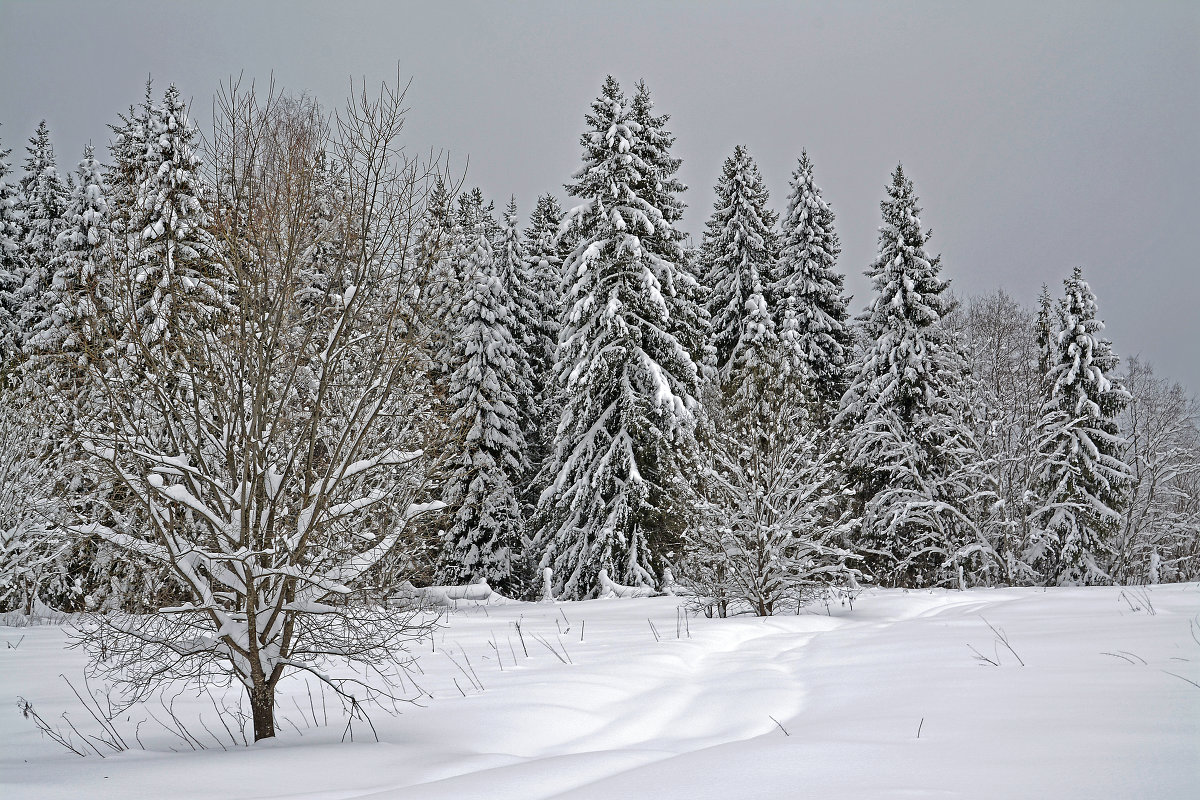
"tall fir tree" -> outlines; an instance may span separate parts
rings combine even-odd
[[[533,348],[528,348],[531,361],[536,364],[533,382],[552,385],[554,380],[548,376],[552,373],[561,318],[563,314],[562,265],[571,248],[558,233],[565,214],[554,195],[545,194],[539,197],[524,234],[524,242],[526,263],[525,274],[531,297],[536,301],[537,309],[534,315],[539,320]]]
[[[145,88],[145,98],[140,107],[130,106],[126,113],[120,114],[118,122],[109,126],[113,135],[109,145],[110,163],[105,178],[109,193],[111,210],[110,221],[112,230],[120,235],[116,242],[118,255],[123,259],[136,252],[140,244],[141,232],[132,230],[131,218],[136,209],[138,189],[147,177],[149,158],[149,145],[150,117],[153,106],[152,83],[148,78]]]
[[[1111,377],[1119,364],[1110,342],[1100,336],[1105,326],[1098,316],[1096,298],[1078,267],[1065,281],[1065,298],[1060,301],[1047,344],[1050,362],[1040,423],[1040,507],[1034,514],[1037,532],[1030,557],[1046,582],[1065,585],[1106,583],[1109,579],[1107,568],[1131,479],[1131,470],[1121,457],[1124,445],[1116,419],[1130,400],[1130,394]]]
[[[979,452],[970,426],[974,415],[964,385],[971,378],[959,339],[941,322],[949,310],[948,283],[940,278],[940,257],[930,255],[926,248],[930,232],[922,231],[914,186],[898,165],[881,206],[883,222],[879,235],[879,253],[869,272],[876,293],[863,324],[869,342],[852,370],[853,378],[835,422],[846,432],[842,444],[844,467],[852,487],[861,524],[857,545],[866,557],[864,564],[879,582],[892,586],[915,587],[963,580],[959,568],[984,569],[990,553],[973,521],[971,506],[985,499]]]
[[[504,263],[495,259],[486,230],[482,225],[476,227],[473,249],[469,257],[467,291],[453,354],[453,372],[450,379],[451,427],[458,447],[450,452],[444,498],[455,519],[445,539],[442,579],[456,583],[485,579],[499,591],[512,591],[522,578],[513,567],[525,532],[519,493],[527,469],[519,409],[525,383],[522,371],[526,356],[512,332],[517,324],[511,310],[514,303],[506,285]]]
[[[18,186],[9,180],[11,168],[9,160],[11,150],[0,147],[0,385],[3,385],[4,377],[13,366],[20,348],[19,315],[20,291],[23,286],[26,270],[22,246],[24,235],[24,209]]]
[[[101,324],[111,307],[111,284],[106,275],[110,241],[109,217],[110,207],[102,167],[95,157],[94,148],[88,144],[78,165],[64,216],[64,225],[56,240],[55,254],[50,263],[51,279],[46,294],[49,313],[34,329],[25,349],[37,359],[84,363],[102,343]],[[68,372],[74,374],[75,368],[68,367]]]
[[[463,254],[462,245],[465,234],[458,222],[454,207],[454,194],[440,175],[430,191],[417,243],[417,264],[422,277],[419,283],[424,298],[421,305],[428,310],[423,316],[423,321],[428,327],[425,338],[429,343],[429,358],[435,380],[443,381],[445,364],[444,357],[449,351],[453,336],[453,314],[457,297],[461,296],[463,288],[459,261]]]
[[[24,175],[21,180],[21,195],[24,211],[24,235],[21,243],[25,268],[21,287],[18,291],[19,305],[17,322],[21,332],[22,346],[35,329],[44,323],[49,314],[49,299],[47,295],[51,274],[50,262],[54,258],[56,239],[63,228],[67,197],[65,185],[59,175],[47,124],[42,120],[30,140]]]
[[[522,431],[531,432],[537,427],[538,413],[533,382],[538,371],[542,368],[546,339],[536,275],[531,273],[526,247],[520,231],[515,197],[510,199],[503,217],[501,238],[502,243],[497,260],[497,269],[509,298],[512,321],[509,329],[523,356],[515,371],[519,383],[513,387],[516,394]]]
[[[563,269],[569,282],[568,310],[560,337],[557,371],[564,402],[553,454],[545,472],[550,480],[539,505],[541,565],[553,567],[556,593],[575,598],[593,595],[601,569],[617,583],[646,586],[656,583],[667,552],[679,544],[671,507],[682,481],[679,453],[691,449],[698,378],[696,367],[685,347],[670,330],[670,311],[665,288],[676,284],[679,266],[643,245],[643,236],[670,241],[664,212],[636,190],[651,168],[638,153],[642,126],[631,118],[630,108],[616,80],[609,76],[586,118],[589,128],[581,138],[584,164],[566,190],[581,203],[569,214],[579,238]]]
[[[677,138],[667,127],[671,115],[654,113],[654,103],[645,80],[639,80],[629,101],[630,117],[640,130],[632,146],[634,155],[640,159],[642,166],[634,180],[635,192],[661,211],[665,223],[652,232],[640,236],[643,248],[676,266],[670,283],[664,286],[664,298],[669,311],[668,328],[687,350],[693,361],[699,366],[711,360],[707,347],[708,316],[704,307],[705,297],[704,289],[683,249],[687,234],[678,227],[686,207],[680,196],[688,189],[677,177],[683,161],[671,155],[670,149]]]
[[[711,321],[710,341],[715,353],[715,366],[724,379],[733,371],[737,362],[757,359],[765,340],[776,336],[772,313],[767,300],[766,285],[775,256],[775,214],[767,208],[769,196],[756,164],[745,147],[739,144],[724,162],[721,176],[714,190],[717,196],[713,213],[707,223],[700,255],[703,280],[708,290],[708,309]]]
[[[224,307],[227,285],[215,271],[214,240],[207,228],[209,217],[204,201],[205,189],[200,172],[201,163],[196,151],[199,133],[189,119],[186,107],[177,88],[172,84],[165,92],[163,102],[150,107],[146,117],[144,162],[133,173],[143,176],[134,194],[133,207],[125,226],[133,249],[131,256],[130,314],[125,341],[151,347],[164,345],[180,325],[203,326]]]
[[[1054,342],[1056,335],[1053,304],[1048,285],[1043,283],[1039,297],[1037,317],[1037,343],[1039,354],[1039,365],[1041,373],[1048,382],[1052,368],[1057,360],[1057,349]],[[1049,389],[1047,385],[1043,394],[1048,393]]]
[[[474,245],[474,231],[481,225],[494,251],[500,249],[503,242],[503,226],[495,219],[495,202],[486,200],[480,187],[476,186],[469,191],[461,193],[457,199],[458,205],[456,216],[458,224],[465,234],[464,253],[468,254],[463,263],[468,262]]]
[[[840,242],[834,228],[834,215],[813,179],[813,164],[803,150],[798,165],[793,173],[787,206],[782,219],[780,255],[772,271],[769,294],[773,298],[776,325],[785,355],[787,370],[806,385],[808,393],[822,412],[835,412],[848,383],[847,370],[853,358],[854,336],[849,324],[849,298],[844,292],[844,275],[836,270],[836,261],[840,251]]]
[[[548,193],[539,197],[524,235],[526,259],[520,284],[528,316],[535,321],[527,334],[524,344],[528,361],[531,399],[531,418],[526,429],[526,442],[532,478],[527,482],[525,497],[530,506],[535,506],[543,487],[538,478],[550,454],[559,415],[558,385],[554,376],[558,339],[563,313],[562,288],[563,255],[571,249],[558,234],[564,215],[558,200]]]

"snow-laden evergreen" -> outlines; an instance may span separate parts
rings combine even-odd
[[[18,186],[10,181],[11,165],[9,161],[11,150],[0,147],[0,376],[7,372],[20,346],[18,321],[19,298],[26,270],[23,247],[24,231],[24,210]]]
[[[151,111],[153,107],[152,82],[147,79],[144,102],[138,107],[132,106],[118,116],[118,122],[108,125],[112,135],[109,144],[109,162],[105,177],[110,203],[110,228],[114,236],[112,260],[122,273],[134,274],[133,260],[141,246],[141,231],[133,229],[133,220],[139,188],[147,177],[148,153],[148,135]],[[122,287],[121,303],[128,306],[132,301],[127,288]]]
[[[654,114],[654,103],[645,80],[639,80],[629,101],[630,119],[641,128],[633,143],[633,153],[643,164],[634,180],[636,194],[661,211],[665,225],[658,226],[653,233],[640,235],[642,248],[675,265],[670,281],[662,290],[669,311],[668,328],[685,348],[697,367],[712,359],[708,352],[708,316],[704,306],[705,292],[682,248],[687,236],[679,227],[686,206],[680,197],[688,188],[676,176],[683,162],[669,152],[677,137],[666,127],[670,119],[670,114]]]
[[[514,386],[523,430],[530,430],[538,422],[531,376],[541,369],[543,363],[534,359],[533,352],[544,357],[547,338],[542,309],[542,301],[538,294],[537,276],[531,273],[526,247],[519,230],[516,200],[512,198],[505,210],[501,231],[501,248],[495,256],[497,273],[506,291],[511,318],[510,331],[522,354],[522,359],[515,370],[520,385]]]
[[[468,261],[473,250],[475,241],[474,232],[481,225],[493,249],[498,250],[502,247],[503,237],[503,227],[496,219],[494,201],[486,200],[480,187],[476,186],[469,191],[460,193],[457,198],[456,220],[463,233],[464,240],[463,251],[466,255],[463,261]]]
[[[20,329],[23,345],[34,329],[40,326],[49,315],[49,299],[46,295],[50,283],[51,271],[50,261],[54,258],[56,240],[63,227],[67,196],[67,190],[58,172],[54,151],[46,122],[42,119],[29,143],[24,175],[21,180],[21,197],[24,225],[22,246],[25,270],[18,293],[17,323]]]
[[[513,289],[515,295],[519,287],[518,304],[533,323],[528,326],[523,345],[526,353],[531,397],[528,424],[525,430],[527,454],[531,478],[526,484],[523,496],[531,509],[535,507],[544,485],[538,479],[551,453],[560,410],[559,389],[554,372],[559,331],[563,314],[562,271],[563,257],[571,248],[558,233],[565,214],[554,195],[544,194],[538,198],[524,236],[525,260],[518,286]]]
[[[1108,580],[1108,565],[1131,479],[1130,469],[1121,456],[1124,445],[1115,419],[1130,400],[1130,394],[1111,377],[1119,364],[1109,341],[1101,337],[1105,324],[1099,319],[1096,298],[1078,267],[1065,282],[1065,297],[1058,303],[1049,341],[1050,365],[1040,423],[1041,485],[1039,495],[1041,506],[1035,513],[1035,524],[1039,531],[1029,557],[1047,582],[1062,585],[1102,583]]]
[[[964,386],[970,376],[958,337],[941,323],[947,309],[946,282],[939,277],[941,258],[928,254],[913,185],[898,165],[881,206],[883,222],[879,234],[879,253],[869,272],[876,293],[863,322],[867,345],[852,369],[853,378],[835,422],[844,429],[843,459],[862,521],[856,544],[867,557],[865,569],[884,585],[921,586],[960,580],[960,566],[977,555],[991,556],[968,512],[971,505],[982,499],[978,448],[969,424],[973,415]]]
[[[565,252],[557,234],[565,215],[559,203],[552,195],[546,194],[539,197],[524,235],[525,264],[523,268],[522,290],[530,307],[525,313],[533,320],[525,345],[531,368],[531,378],[535,393],[545,406],[546,392],[552,391],[554,383],[552,375],[562,310],[562,265]]]
[[[144,162],[134,171],[144,176],[137,187],[126,230],[132,239],[132,278],[129,325],[124,341],[150,347],[165,344],[180,321],[201,326],[224,305],[225,284],[214,272],[213,252],[215,245],[206,227],[209,217],[204,205],[205,188],[200,173],[201,163],[196,151],[200,135],[188,117],[187,109],[176,86],[169,86],[161,103],[150,107],[146,119]]]
[[[848,297],[844,292],[844,275],[836,270],[836,261],[840,251],[840,241],[834,229],[834,215],[813,179],[813,164],[804,151],[793,174],[786,208],[781,221],[780,254],[774,266],[769,294],[774,304],[775,323],[785,352],[787,369],[806,385],[809,393],[822,409],[835,410],[847,385],[847,370],[853,358],[854,336],[849,324]]]
[[[745,147],[739,144],[724,162],[721,176],[714,189],[717,196],[713,213],[707,223],[700,255],[703,280],[708,290],[708,309],[711,320],[710,342],[715,351],[715,366],[720,374],[727,375],[734,362],[760,358],[757,354],[743,351],[758,349],[764,337],[775,338],[774,320],[767,299],[767,283],[776,253],[775,214],[767,208],[769,195],[756,164]]]
[[[581,202],[569,216],[580,237],[563,268],[569,285],[568,310],[560,337],[557,372],[564,400],[553,456],[545,472],[551,479],[539,505],[541,565],[553,567],[557,595],[576,598],[593,595],[601,569],[617,584],[646,586],[656,583],[662,561],[678,536],[670,509],[679,481],[680,453],[690,451],[698,371],[686,349],[670,329],[670,305],[666,297],[678,279],[678,265],[643,245],[643,236],[668,241],[670,224],[661,210],[636,190],[653,168],[638,155],[641,125],[632,119],[629,106],[616,80],[609,76],[586,118],[589,129],[581,137],[584,164],[566,190]]]
[[[505,262],[495,260],[485,228],[478,226],[468,265],[469,278],[458,336],[454,344],[454,370],[450,379],[451,424],[454,447],[449,459],[444,500],[455,520],[446,537],[442,577],[447,584],[484,580],[502,593],[515,585],[514,557],[520,546],[525,528],[519,496],[526,467],[519,401],[527,392],[524,375],[525,354],[512,332],[517,324],[512,312],[513,300],[506,285]]]
[[[96,160],[93,147],[88,144],[78,165],[65,212],[63,229],[58,235],[55,254],[51,262],[51,280],[46,292],[49,315],[39,322],[26,344],[26,351],[33,356],[54,359],[61,357],[73,362],[88,358],[88,350],[101,342],[101,314],[111,309],[111,283],[104,274],[110,247],[109,206],[102,165]]]
[[[420,305],[425,309],[422,321],[428,329],[422,338],[428,342],[428,346],[432,376],[439,385],[444,384],[446,367],[453,337],[456,302],[462,296],[463,288],[459,262],[462,256],[462,244],[465,234],[456,221],[453,193],[445,181],[439,176],[430,191],[417,239],[417,267],[421,277],[418,284],[421,295]]]

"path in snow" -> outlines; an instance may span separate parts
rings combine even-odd
[[[418,683],[434,697],[398,716],[374,715],[381,742],[338,743],[342,728],[305,728],[248,749],[171,753],[167,735],[142,735],[156,752],[133,751],[104,759],[79,759],[46,740],[10,705],[22,694],[45,715],[67,709],[82,717],[57,673],[79,674],[81,655],[61,649],[63,634],[53,628],[0,629],[0,641],[27,635],[20,646],[0,653],[0,733],[0,796],[7,798],[308,798],[570,798],[935,797],[1191,797],[1200,781],[1200,686],[1200,644],[1190,636],[1189,621],[1200,622],[1200,585],[1154,586],[1146,595],[1117,588],[867,592],[850,608],[765,619],[691,620],[676,638],[676,600],[669,598],[469,607],[452,614],[421,656]],[[986,622],[1004,630],[1023,665],[997,642]],[[485,691],[474,690],[461,670],[469,661]],[[180,714],[204,713],[203,703],[180,699]],[[520,620],[529,657],[525,658],[513,623]],[[563,664],[534,634],[574,663]],[[1000,664],[984,664],[969,646]]]

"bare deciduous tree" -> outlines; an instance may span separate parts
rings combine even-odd
[[[306,671],[332,686],[355,710],[364,700],[390,696],[389,682],[337,676],[336,665],[350,660],[382,675],[399,663],[405,641],[425,630],[418,608],[390,608],[369,586],[371,575],[406,548],[416,517],[440,504],[427,498],[424,442],[430,407],[425,349],[415,333],[419,279],[411,260],[425,197],[439,166],[410,157],[398,142],[405,117],[403,85],[385,86],[373,97],[363,87],[331,118],[311,99],[287,97],[271,87],[264,97],[232,80],[216,96],[214,132],[207,146],[211,263],[191,270],[226,288],[218,314],[175,314],[174,319],[194,321],[155,339],[115,349],[89,370],[103,402],[83,425],[83,446],[129,497],[138,524],[92,518],[76,529],[100,537],[134,556],[166,566],[187,590],[187,601],[142,618],[118,614],[94,618],[83,635],[96,667],[122,678],[134,699],[164,680],[233,678],[249,696],[256,740],[273,736],[275,687],[288,672]],[[137,325],[126,308],[113,330]]]
[[[1120,417],[1120,426],[1127,443],[1125,457],[1133,473],[1133,484],[1114,548],[1116,557],[1111,571],[1116,582],[1138,583],[1195,579],[1200,563],[1200,455],[1200,409],[1180,384],[1156,377],[1150,364],[1132,357],[1123,380],[1133,398]]]

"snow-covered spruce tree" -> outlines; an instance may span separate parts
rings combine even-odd
[[[680,198],[687,188],[676,176],[683,162],[669,151],[676,138],[666,127],[670,118],[668,114],[655,115],[653,99],[644,80],[638,80],[634,95],[629,101],[630,119],[641,128],[633,144],[633,152],[644,165],[635,180],[634,192],[661,211],[665,224],[651,233],[640,236],[643,249],[676,266],[670,282],[663,287],[664,299],[669,310],[668,328],[684,347],[698,367],[712,360],[708,345],[708,317],[706,309],[704,287],[697,278],[682,246],[688,235],[678,228],[686,206]]]
[[[56,383],[65,379],[74,384],[73,376],[79,376],[79,361],[87,359],[97,346],[102,346],[101,320],[111,308],[111,284],[104,274],[110,250],[109,205],[102,167],[95,157],[93,147],[88,145],[78,166],[64,215],[63,229],[58,235],[54,256],[50,262],[51,278],[46,293],[49,314],[32,331],[25,348],[34,361],[53,361],[65,366],[49,382]]]
[[[503,228],[495,218],[495,201],[486,201],[480,187],[476,186],[469,191],[461,193],[457,199],[458,207],[456,211],[457,223],[463,232],[464,242],[462,246],[467,259],[474,248],[476,227],[482,226],[495,252],[501,248],[503,240]]]
[[[594,594],[597,576],[603,568],[617,584],[654,585],[667,552],[677,544],[678,532],[670,510],[681,482],[679,453],[690,451],[698,372],[686,349],[669,330],[670,312],[664,289],[676,283],[677,265],[642,246],[642,236],[665,236],[663,212],[634,190],[650,168],[636,153],[641,126],[633,121],[619,85],[610,75],[585,118],[590,129],[581,136],[584,164],[566,190],[581,202],[569,216],[580,237],[563,270],[569,284],[568,311],[560,337],[557,372],[565,404],[555,438],[554,454],[545,471],[549,483],[540,500],[537,546],[542,551],[541,565],[553,567],[557,595],[578,598]]]
[[[1045,395],[1049,390],[1049,378],[1052,368],[1056,362],[1056,348],[1054,342],[1056,334],[1054,318],[1053,303],[1048,286],[1043,282],[1039,296],[1036,320],[1036,342],[1038,350],[1038,363],[1040,370],[1042,391],[1038,395]]]
[[[521,273],[520,289],[529,318],[534,321],[523,343],[527,358],[530,399],[529,421],[525,428],[526,452],[530,471],[522,493],[528,516],[532,516],[544,486],[538,478],[551,454],[561,406],[555,372],[557,344],[563,310],[561,270],[564,256],[572,249],[558,234],[565,213],[553,195],[545,194],[539,197],[524,235],[525,263]]]
[[[776,327],[784,349],[787,368],[806,388],[822,417],[835,413],[848,383],[847,370],[853,358],[854,337],[849,322],[848,306],[849,298],[844,292],[844,277],[835,267],[841,244],[834,229],[834,215],[813,180],[813,164],[803,151],[793,175],[786,208],[781,221],[780,254],[772,269],[768,294],[772,301]]]
[[[220,271],[235,284],[227,302],[203,326],[186,324],[183,315],[167,316],[159,345],[107,354],[88,374],[107,401],[81,427],[81,436],[96,465],[128,495],[135,526],[98,515],[82,520],[78,532],[98,536],[133,558],[159,564],[173,574],[187,597],[143,616],[98,616],[84,633],[94,666],[118,679],[134,701],[169,680],[237,682],[250,698],[255,740],[275,735],[275,689],[283,677],[300,670],[330,685],[356,713],[370,699],[395,694],[386,675],[403,666],[404,642],[424,629],[413,609],[388,607],[376,582],[382,568],[405,554],[414,518],[441,504],[428,498],[423,440],[430,393],[422,373],[423,345],[401,330],[416,272],[410,261],[430,171],[405,155],[396,138],[403,124],[404,92],[394,87],[350,101],[330,136],[308,134],[305,119],[279,125],[273,100],[233,86],[218,94],[210,157],[217,193],[210,224]],[[315,193],[295,189],[315,183],[320,151],[330,152],[345,169],[345,204],[357,234],[347,241],[344,289],[326,305],[297,300],[306,254],[322,231],[313,224]],[[158,325],[159,316],[145,317],[145,327]]]
[[[1029,557],[1047,583],[1066,585],[1108,583],[1114,541],[1127,500],[1132,475],[1123,458],[1124,443],[1116,419],[1130,399],[1129,393],[1111,377],[1119,364],[1109,341],[1100,337],[1104,324],[1098,317],[1096,300],[1079,267],[1064,281],[1065,297],[1056,305],[1057,316],[1049,344],[1052,357],[1040,419],[1040,507],[1033,514],[1037,531]]]
[[[948,283],[939,278],[940,259],[925,250],[930,233],[922,231],[914,186],[898,165],[881,206],[883,223],[879,235],[879,254],[868,273],[876,292],[863,323],[869,343],[851,370],[852,381],[835,422],[843,431],[843,466],[855,494],[855,509],[862,525],[855,545],[865,557],[865,571],[886,586],[915,587],[965,581],[963,570],[989,569],[992,556],[973,519],[972,506],[984,499],[986,479],[979,468],[980,454],[970,426],[973,415],[963,385],[971,378],[957,336],[943,325]]]
[[[513,591],[520,578],[513,568],[524,534],[524,519],[519,499],[521,483],[527,472],[519,403],[528,392],[524,374],[525,354],[512,332],[517,326],[505,274],[510,264],[495,259],[485,228],[477,226],[467,271],[470,276],[453,351],[453,372],[450,378],[451,446],[443,499],[454,521],[446,536],[441,579],[449,584],[485,580],[501,593]]]
[[[453,315],[456,299],[461,296],[463,287],[459,261],[462,255],[464,231],[457,223],[454,208],[454,194],[444,179],[438,179],[431,190],[417,242],[417,266],[422,279],[419,283],[421,303],[426,309],[425,319],[430,347],[431,368],[440,380],[445,378],[446,362],[444,358],[448,354],[453,337]]]
[[[179,328],[207,326],[226,302],[228,276],[220,275],[214,253],[214,242],[206,227],[210,217],[205,207],[205,187],[200,173],[201,163],[196,150],[200,135],[188,117],[187,110],[177,88],[172,84],[165,92],[163,102],[150,107],[146,115],[144,160],[132,168],[142,178],[132,198],[133,207],[124,223],[130,250],[123,274],[118,280],[123,303],[129,312],[122,338],[125,349],[162,346]]]
[[[715,365],[719,374],[726,375],[748,341],[760,335],[759,329],[766,324],[774,332],[773,318],[766,300],[766,284],[775,256],[775,214],[767,208],[768,193],[755,163],[744,146],[738,145],[724,163],[721,176],[714,189],[717,196],[713,214],[707,222],[700,256],[702,280],[708,290],[708,309],[711,321],[710,342],[715,351]]]
[[[532,380],[535,370],[541,366],[541,361],[535,361],[530,354],[539,351],[543,356],[546,339],[542,310],[543,300],[538,296],[537,275],[530,273],[530,264],[519,228],[516,201],[512,198],[505,211],[501,232],[501,247],[494,255],[496,270],[505,290],[511,319],[509,331],[520,350],[521,360],[515,371],[516,382],[513,387],[516,398],[521,429],[527,431],[536,427],[538,417]]]
[[[564,258],[570,251],[561,241],[558,234],[564,215],[559,202],[550,194],[539,196],[524,236],[525,260],[522,285],[531,307],[526,313],[534,322],[531,327],[528,340],[524,343],[531,366],[531,381],[539,409],[545,409],[549,402],[548,394],[553,392],[553,369],[562,312],[562,266]]]
[[[9,181],[11,166],[8,160],[12,150],[0,148],[0,385],[4,382],[20,349],[20,339],[18,322],[19,314],[20,290],[23,286],[26,269],[22,247],[24,236],[24,210],[18,186]]]
[[[114,261],[126,261],[140,248],[141,230],[134,230],[130,220],[137,207],[137,192],[147,176],[150,120],[150,114],[153,106],[152,83],[147,79],[144,102],[140,107],[130,106],[126,113],[120,114],[117,123],[109,125],[112,136],[109,145],[109,165],[105,177],[110,203],[110,226],[114,234]]]
[[[77,433],[83,421],[95,412],[93,404],[102,402],[88,376],[89,368],[111,345],[113,312],[110,261],[112,240],[109,224],[109,206],[101,167],[89,144],[76,171],[54,257],[50,263],[52,277],[44,295],[48,313],[30,333],[24,347],[27,359],[22,369],[28,392],[37,394],[44,418],[40,423],[46,433],[46,450],[40,457],[58,464],[53,479],[54,494],[60,504],[87,513],[112,504],[111,485],[78,448]],[[87,602],[96,602],[111,577],[98,571],[97,543],[74,539],[65,542],[59,560],[69,565],[76,596],[54,598],[61,608],[77,608]],[[137,575],[137,570],[121,569],[126,575]]]
[[[43,119],[39,124],[29,143],[24,175],[21,180],[21,196],[23,208],[24,228],[21,246],[25,267],[22,285],[18,290],[17,320],[23,345],[34,329],[40,326],[49,315],[50,300],[47,296],[51,273],[50,263],[56,253],[55,242],[63,227],[67,198],[66,189],[58,173],[55,156],[47,125]]]
[[[431,301],[429,320],[433,326],[431,359],[437,385],[442,396],[449,397],[448,385],[455,341],[458,335],[466,289],[472,278],[468,270],[476,243],[475,232],[482,227],[494,252],[502,247],[502,231],[494,217],[494,203],[485,203],[482,191],[477,187],[452,197],[443,180],[443,186],[437,187],[422,232],[420,252],[430,261],[431,284],[423,292]]]

